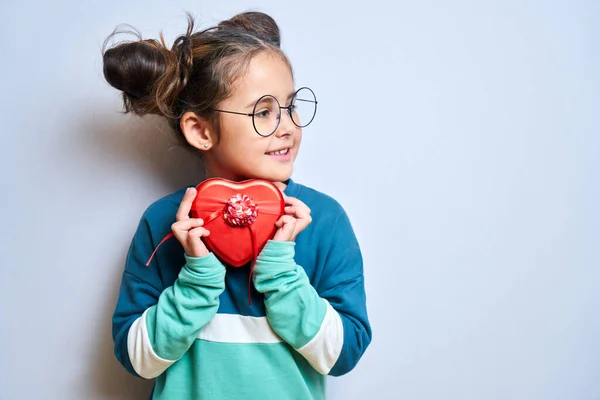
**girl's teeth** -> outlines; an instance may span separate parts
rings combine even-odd
[[[273,155],[283,155],[287,154],[288,150],[289,149],[285,149],[281,150],[273,152],[268,153],[268,154]]]

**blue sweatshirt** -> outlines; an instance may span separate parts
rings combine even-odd
[[[291,242],[269,241],[257,259],[253,275],[252,304],[248,305],[249,266],[238,268],[228,267],[212,253],[203,257],[188,257],[176,239],[171,239],[161,246],[149,267],[145,265],[156,246],[170,231],[185,188],[157,201],[145,211],[132,241],[126,261],[118,301],[113,316],[114,352],[121,364],[133,375],[156,380],[152,398],[164,400],[293,399],[323,399],[325,395],[325,375],[344,375],[355,366],[370,343],[371,331],[367,315],[361,252],[350,222],[343,208],[331,197],[290,180],[284,193],[302,201],[311,209],[312,223]]]

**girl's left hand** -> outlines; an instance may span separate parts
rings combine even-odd
[[[307,227],[312,221],[310,208],[301,201],[293,197],[284,196],[285,204],[286,204],[285,213],[275,224],[278,229],[275,234],[273,240],[278,241],[295,241],[297,235]]]

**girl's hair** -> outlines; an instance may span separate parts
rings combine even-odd
[[[169,50],[161,32],[160,40],[148,39],[142,40],[138,33],[138,41],[120,43],[106,50],[107,43],[118,32],[116,31],[106,39],[103,49],[103,66],[104,75],[109,84],[122,92],[125,112],[132,112],[137,115],[156,114],[166,117],[172,127],[181,134],[180,119],[185,112],[189,111],[215,122],[218,131],[217,113],[210,111],[230,95],[237,80],[244,75],[252,58],[265,50],[279,56],[292,68],[287,58],[280,48],[280,33],[276,22],[268,15],[258,12],[245,12],[220,23],[214,27],[194,33],[194,18],[188,14],[188,31],[176,39]]]

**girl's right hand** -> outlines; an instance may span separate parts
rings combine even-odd
[[[176,221],[171,227],[174,235],[184,248],[186,254],[191,257],[200,257],[208,255],[209,252],[201,238],[207,236],[211,233],[203,227],[204,221],[201,219],[194,219],[189,216],[192,204],[196,196],[196,188],[188,188],[180,204],[176,217]]]

